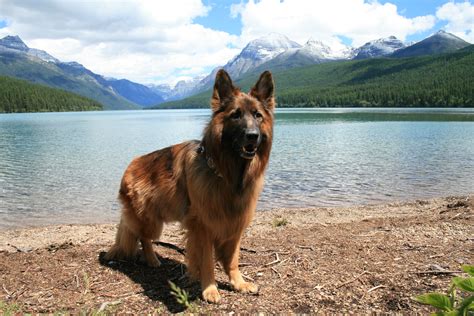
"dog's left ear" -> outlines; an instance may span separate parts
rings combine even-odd
[[[250,92],[250,95],[256,98],[261,102],[262,102],[264,106],[270,110],[273,110],[275,105],[274,98],[274,84],[271,72],[270,71],[266,71],[261,74],[259,79]]]

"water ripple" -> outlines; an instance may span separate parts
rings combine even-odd
[[[474,164],[474,111],[462,109],[442,110],[409,109],[331,110],[295,109],[280,111],[276,117],[274,144],[266,179],[266,184],[258,205],[260,209],[283,207],[330,206],[376,203],[397,200],[405,200],[474,192],[473,170]],[[91,223],[116,221],[119,215],[119,205],[116,198],[122,173],[133,157],[185,140],[199,138],[211,112],[202,110],[184,111],[156,111],[81,113],[56,113],[0,115],[0,228],[65,223]]]

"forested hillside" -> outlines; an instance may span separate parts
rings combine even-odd
[[[278,106],[291,107],[305,106],[312,107],[338,107],[349,106],[382,107],[474,107],[474,44],[453,53],[439,55],[396,59],[384,58],[321,64],[282,71],[274,71]],[[206,91],[195,96],[178,101],[160,104],[157,108],[177,108],[208,107],[211,91]],[[260,72],[264,70],[257,68],[252,74],[235,83],[247,92],[250,87],[257,79]]]
[[[23,80],[14,79],[9,77],[0,76],[0,112],[50,112],[71,111],[102,110],[103,106],[99,103],[93,100],[63,90],[51,88],[37,84],[33,84]]]

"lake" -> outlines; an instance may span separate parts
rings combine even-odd
[[[474,109],[347,109],[278,109],[276,116],[274,143],[264,189],[257,208],[328,206],[366,204],[474,193]],[[184,140],[200,138],[202,130],[210,115],[210,110],[155,110],[151,111],[134,111],[53,113],[0,114],[0,229],[64,223],[90,223],[115,222],[119,217],[119,206],[116,198],[122,174],[132,158]]]

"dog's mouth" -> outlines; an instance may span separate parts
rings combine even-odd
[[[253,159],[256,154],[258,148],[256,144],[248,144],[244,146],[243,146],[241,150],[241,157],[247,159]]]

